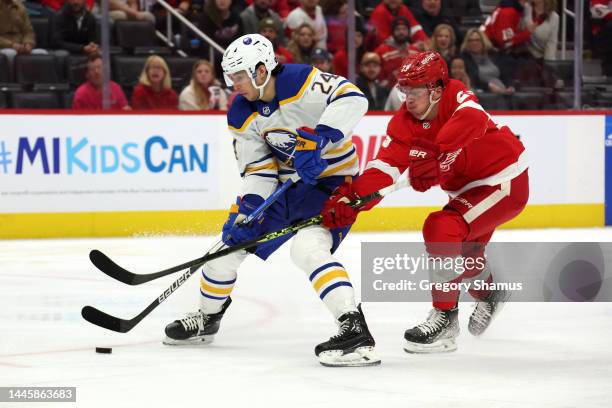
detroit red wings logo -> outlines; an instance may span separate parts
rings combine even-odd
[[[445,158],[441,161],[439,166],[441,172],[445,172],[449,171],[451,166],[455,161],[458,156],[462,151],[462,148],[461,148],[457,150],[456,151],[447,153]]]

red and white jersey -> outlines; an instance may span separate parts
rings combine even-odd
[[[485,32],[495,47],[501,50],[527,42],[531,38],[531,33],[525,28],[520,27],[521,20],[523,16],[516,8],[509,6],[498,6],[484,24]]]
[[[523,145],[508,127],[497,125],[479,103],[477,97],[458,80],[450,79],[444,90],[440,101],[436,118],[432,120],[419,120],[409,113],[404,104],[394,115],[388,125],[386,138],[383,142],[376,158],[367,164],[366,171],[354,183],[353,188],[361,196],[369,194],[395,182],[410,165],[409,153],[413,138],[423,138],[435,143],[440,147],[440,185],[450,196],[454,197],[471,188],[483,185],[495,185],[511,180],[528,168]]]

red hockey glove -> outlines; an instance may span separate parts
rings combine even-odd
[[[324,204],[322,211],[323,218],[322,223],[327,228],[332,229],[344,227],[351,225],[354,223],[360,210],[349,206],[348,203],[359,198],[359,197],[351,188],[351,183],[345,182],[334,191]]]
[[[439,184],[439,165],[438,158],[440,154],[439,146],[434,143],[422,138],[414,138],[412,141],[412,146],[409,153],[411,160],[409,171],[409,181],[414,190],[421,192],[427,191],[431,187]]]

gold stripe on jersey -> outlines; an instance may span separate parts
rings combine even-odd
[[[358,158],[356,154],[351,156],[352,158],[348,157],[351,160],[338,163],[331,165],[323,172],[319,176],[319,178],[326,177],[333,175],[347,175],[345,174],[337,174],[339,173],[347,171],[355,166],[355,169],[351,170],[349,175],[352,175],[357,172]]]
[[[280,106],[299,100],[306,90],[311,81],[318,70],[317,69],[313,67],[311,71],[306,80],[297,94],[292,97],[281,100],[279,103]]]
[[[334,155],[344,153],[351,149],[353,145],[353,143],[351,139],[349,139],[342,145],[323,153],[323,156],[327,157],[329,155]]]
[[[272,162],[254,167],[248,166],[244,174],[250,174],[258,171],[265,170],[278,170],[278,166],[276,162]]]
[[[228,125],[228,128],[233,131],[238,132],[243,132],[248,126],[255,118],[258,114],[257,112],[253,112],[245,121],[241,127],[239,129],[234,127],[230,125]]]
[[[345,85],[336,92],[336,96],[339,96],[345,93],[350,90],[355,90],[362,94],[363,93],[356,85],[352,84],[349,84]]]

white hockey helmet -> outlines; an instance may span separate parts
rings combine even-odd
[[[246,71],[250,78],[255,88],[259,90],[260,98],[263,96],[263,89],[268,82],[271,76],[271,72],[277,65],[276,59],[272,43],[265,37],[259,34],[248,34],[240,37],[232,42],[225,51],[221,65],[223,70],[224,78],[227,86],[233,86],[233,82],[228,75],[242,71]],[[255,83],[256,73],[256,68],[262,62],[268,71],[267,78],[263,84],[259,86]]]

